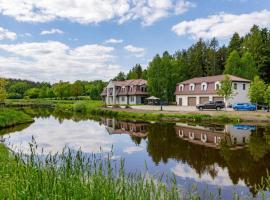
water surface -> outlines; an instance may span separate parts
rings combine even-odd
[[[146,172],[152,175],[163,174],[175,175],[179,185],[184,190],[188,190],[195,184],[198,188],[199,192],[203,193],[206,187],[215,194],[217,192],[217,188],[221,188],[223,199],[230,199],[233,193],[255,195],[255,185],[260,184],[262,177],[266,177],[267,172],[270,168],[270,127],[264,126],[257,126],[245,124],[231,125],[232,124],[223,125],[213,124],[209,125],[176,123],[177,124],[168,124],[137,122],[130,122],[107,118],[89,119],[89,117],[77,115],[76,116],[57,113],[47,110],[31,110],[29,109],[25,111],[36,117],[34,123],[0,131],[2,141],[10,148],[16,152],[23,152],[27,153],[29,149],[29,145],[34,137],[38,146],[37,153],[42,154],[54,153],[62,151],[65,146],[75,150],[81,149],[85,155],[94,153],[109,152],[113,151],[113,159],[117,160],[121,158],[125,158],[125,167],[128,172]]]

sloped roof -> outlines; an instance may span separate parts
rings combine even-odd
[[[128,86],[139,85],[143,85],[147,84],[147,81],[142,79],[131,79],[133,80],[118,81],[112,81],[113,84],[117,86]]]
[[[210,82],[214,82],[224,80],[225,76],[226,75],[215,75],[215,76],[199,77],[194,78],[184,81],[178,84],[188,84],[195,83],[193,84],[205,82],[209,83]],[[251,82],[250,80],[246,79],[231,75],[228,75],[231,81],[242,82]]]

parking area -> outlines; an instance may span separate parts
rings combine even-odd
[[[167,106],[163,106],[163,111],[176,112],[191,112],[198,111],[198,109],[196,107],[192,106],[171,106],[171,105],[169,106],[165,105]],[[139,105],[135,106],[131,106],[132,109],[142,110],[155,111],[160,111],[160,106],[150,105]],[[229,108],[227,108],[226,111],[233,111],[233,109]]]

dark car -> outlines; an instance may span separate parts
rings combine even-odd
[[[198,107],[196,108],[200,110],[209,109],[213,109],[220,110],[224,108],[225,108],[225,103],[222,101],[214,101],[216,102],[211,101],[210,102],[202,104],[199,104],[195,107]]]

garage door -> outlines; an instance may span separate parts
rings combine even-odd
[[[196,97],[188,97],[188,106],[196,106]]]
[[[206,103],[209,102],[209,97],[200,97],[200,104]]]
[[[213,97],[213,101],[215,102],[216,101],[224,101],[224,98],[222,97]]]

